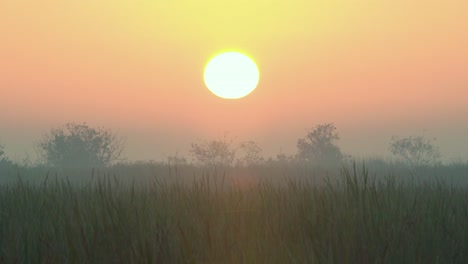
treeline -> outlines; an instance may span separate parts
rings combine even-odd
[[[324,123],[309,129],[304,137],[297,140],[297,152],[292,155],[280,153],[273,157],[265,158],[262,152],[262,148],[254,141],[249,140],[237,142],[226,134],[222,139],[202,140],[192,143],[188,148],[189,157],[176,153],[167,157],[167,159],[161,162],[173,165],[185,165],[190,164],[205,167],[228,166],[245,167],[256,165],[269,164],[274,162],[285,163],[305,163],[320,166],[331,167],[357,159],[343,152],[337,144],[340,138],[336,126],[332,123]],[[92,127],[86,124],[69,123],[52,129],[49,133],[45,134],[36,146],[37,161],[25,160],[20,166],[45,166],[57,168],[68,168],[83,167],[102,168],[121,163],[125,163],[124,153],[125,141],[110,130],[99,127]],[[430,165],[440,164],[441,153],[435,143],[435,139],[428,139],[422,136],[410,136],[406,137],[392,137],[388,149],[396,157],[395,161],[413,166]],[[0,166],[10,166],[14,164],[4,152],[4,145],[0,145]]]

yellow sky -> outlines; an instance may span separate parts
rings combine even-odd
[[[438,137],[442,151],[452,156],[463,155],[467,157],[468,141],[468,32],[468,1],[459,0],[437,1],[285,1],[247,0],[225,1],[206,0],[148,1],[123,0],[41,1],[2,0],[0,4],[0,140],[12,154],[22,156],[39,137],[53,126],[74,121],[112,128],[127,137],[127,154],[130,158],[147,159],[186,149],[188,144],[198,138],[220,137],[226,130],[241,138],[257,140],[271,154],[283,149],[292,152],[298,138],[304,136],[304,129],[325,122],[335,122],[342,135],[342,149],[353,153],[384,154],[391,135],[424,134]],[[255,59],[259,67],[261,79],[257,90],[242,100],[228,101],[215,97],[204,87],[202,71],[205,64],[212,55],[226,49],[242,50]]]

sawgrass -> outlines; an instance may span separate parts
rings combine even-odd
[[[263,178],[245,183],[234,181],[223,171],[188,175],[191,181],[169,181],[156,176],[142,184],[135,181],[125,181],[111,175],[93,175],[94,182],[76,185],[66,178],[49,176],[39,184],[19,179],[0,186],[0,263],[468,263],[468,193],[465,188],[440,181],[401,180],[395,175],[371,176],[365,167],[342,168],[337,177],[328,176],[319,184],[311,177],[288,177],[286,169],[283,178],[274,180]]]

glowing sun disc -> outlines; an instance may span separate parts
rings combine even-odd
[[[237,52],[225,52],[217,55],[208,62],[204,70],[204,81],[207,87],[211,92],[219,97],[227,99],[239,99],[251,93],[257,86],[259,79],[259,72],[257,66],[253,60],[244,54]]]

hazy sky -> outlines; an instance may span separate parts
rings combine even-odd
[[[297,139],[306,135],[306,129],[325,122],[334,122],[342,138],[339,143],[344,152],[363,155],[388,155],[387,147],[392,135],[421,135],[437,138],[437,143],[446,158],[468,158],[468,0],[421,1],[417,0],[348,1],[210,0],[89,0],[73,1],[51,0],[1,0],[0,5],[0,140],[10,158],[21,159],[26,153],[33,154],[33,145],[53,127],[70,122],[82,123],[109,128],[127,138],[126,156],[131,159],[160,159],[177,151],[183,152],[197,139],[221,138],[226,131],[240,140],[249,139],[256,140],[269,156],[279,152],[294,153]],[[216,97],[203,85],[203,69],[209,58],[220,51],[232,48],[243,51],[257,62],[260,72],[259,86],[251,95],[239,100],[227,100]]]

